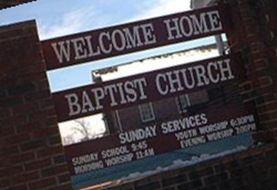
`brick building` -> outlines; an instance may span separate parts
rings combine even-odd
[[[241,103],[239,95],[231,86],[222,86],[206,90],[202,90],[188,94],[183,94],[175,97],[171,97],[163,100],[150,102],[110,112],[104,114],[104,120],[110,133],[122,132],[122,131],[144,127],[159,122],[179,118],[186,115],[191,115],[209,107],[210,106],[216,106],[219,108],[225,104],[226,102],[235,101],[239,104]],[[92,72],[93,79],[96,83],[103,82],[123,77],[146,72],[167,67],[183,64],[183,62],[188,62],[194,60],[200,60],[209,57],[218,56],[218,51],[215,44],[205,46],[164,55],[149,58],[129,63],[125,63],[119,66],[104,69]]]

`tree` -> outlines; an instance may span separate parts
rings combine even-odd
[[[73,129],[74,130],[77,132],[78,132],[84,137],[80,140],[82,141],[86,141],[93,137],[95,135],[90,133],[92,132],[89,132],[88,127],[89,129],[89,122],[88,122],[83,119],[78,119],[73,121],[78,125],[76,126],[74,126]]]
[[[59,124],[59,126],[61,133],[63,141],[63,144],[66,145],[72,144],[96,138],[101,137],[107,133],[107,130],[103,121],[102,116],[103,115],[95,115],[97,116],[92,116],[84,118],[74,120],[62,123]]]
[[[68,145],[76,143],[74,139],[72,134],[65,136],[62,137],[63,146],[64,145]]]

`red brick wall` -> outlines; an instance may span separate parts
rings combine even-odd
[[[259,120],[259,131],[276,131],[277,123],[277,97],[276,95],[277,91],[276,87],[277,83],[277,61],[276,56],[277,43],[276,29],[275,32],[272,28],[273,21],[276,20],[276,9],[271,8],[276,6],[276,1],[268,0],[263,1],[259,0],[239,0],[235,1],[229,1],[232,12],[232,21],[234,30],[227,34],[229,40],[229,44],[231,48],[231,52],[241,52],[244,61],[245,77],[241,82],[240,86],[241,94],[245,103],[251,103],[255,105]]]
[[[71,189],[68,169],[64,159],[63,149],[58,128],[55,110],[51,98],[48,81],[46,77],[45,65],[43,60],[35,22],[31,21],[18,24],[0,27],[0,190],[29,190],[54,189],[58,190],[67,189]]]

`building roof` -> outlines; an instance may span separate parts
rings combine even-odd
[[[34,1],[37,1],[35,0],[0,0],[0,10],[8,8],[22,4],[27,3]]]
[[[211,44],[195,48],[183,50],[166,54],[155,56],[139,60],[126,63],[119,64],[119,65],[102,69],[92,71],[94,77],[93,82],[100,76],[102,81],[107,81],[116,79],[129,76],[135,75],[160,69],[166,68],[183,64],[218,56],[218,51],[215,44]]]

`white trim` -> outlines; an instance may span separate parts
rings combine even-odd
[[[123,130],[121,121],[118,110],[115,110],[116,117],[119,128],[120,132],[124,131]]]
[[[184,113],[188,111],[181,108],[183,108],[181,101],[180,103],[180,98],[181,96],[185,96],[187,103],[187,107],[190,107],[191,105],[190,101],[189,96],[188,94],[182,94],[184,95],[180,95],[175,98],[175,102],[178,109],[179,113]]]

